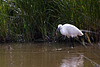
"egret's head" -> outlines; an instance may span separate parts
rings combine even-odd
[[[63,24],[59,24],[57,30],[56,29],[56,34],[57,36],[57,32],[61,29],[62,25]]]
[[[58,26],[59,30],[62,26],[62,24],[59,24]]]

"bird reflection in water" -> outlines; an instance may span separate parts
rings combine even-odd
[[[63,59],[60,67],[83,67],[84,60],[83,59],[83,55],[81,55],[77,57],[71,57]]]

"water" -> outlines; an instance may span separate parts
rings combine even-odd
[[[56,44],[44,43],[27,43],[23,44],[17,43],[18,44],[12,43],[10,44],[1,44],[0,47],[0,67],[100,67],[99,65],[100,63],[100,49],[96,46],[87,46],[87,48],[81,45],[77,46],[76,45],[74,49],[69,48],[67,45],[68,44],[54,43]]]

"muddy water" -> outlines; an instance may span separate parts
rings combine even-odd
[[[0,67],[100,67],[99,65],[100,63],[100,50],[98,46],[89,46],[85,47],[81,45],[77,46],[76,45],[74,49],[69,48],[67,45],[68,44],[55,43],[51,44],[53,43],[27,43],[23,44],[17,43],[18,44],[12,43],[10,44],[1,44],[0,47]]]

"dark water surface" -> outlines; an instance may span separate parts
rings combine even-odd
[[[0,47],[0,67],[100,67],[100,51],[99,46],[87,46],[87,48],[81,45],[79,46],[75,46],[75,48],[73,49],[69,48],[67,45],[59,43],[52,43],[54,44],[46,43],[28,43],[24,44],[16,43],[18,44],[12,43],[10,44],[1,44]]]

